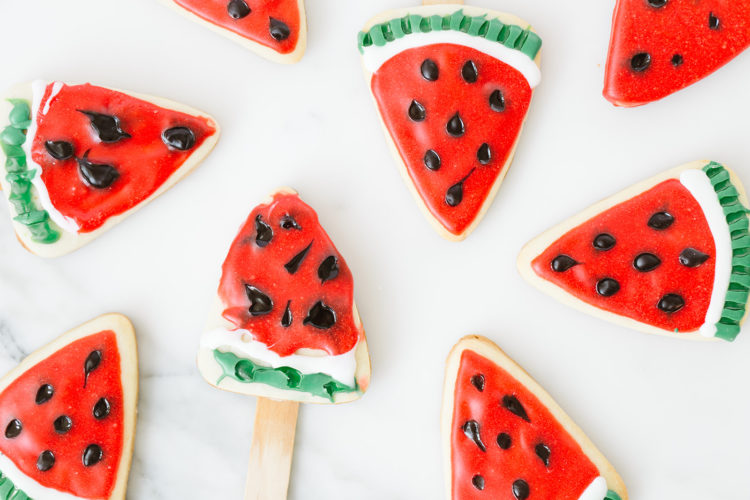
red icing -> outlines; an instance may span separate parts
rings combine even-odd
[[[721,0],[670,0],[662,7],[657,8],[650,6],[647,0],[618,0],[614,13],[610,45],[605,76],[604,96],[613,103],[623,106],[636,106],[662,98],[699,80],[722,66],[750,45],[750,0],[727,1]],[[638,72],[631,70],[630,61],[633,56],[642,52],[650,53],[651,65],[644,71]],[[719,29],[709,29],[709,17],[712,13],[719,21]],[[674,54],[682,56],[682,64],[676,66],[671,63]]]
[[[322,350],[333,356],[350,351],[358,342],[360,331],[355,322],[353,311],[353,280],[349,268],[319,223],[316,213],[295,194],[278,193],[270,204],[262,204],[253,210],[233,242],[223,266],[219,295],[226,308],[222,314],[237,327],[251,331],[255,339],[267,345],[269,349],[282,356],[290,355],[302,348]],[[337,320],[331,328],[322,329],[302,324],[310,309],[319,301],[334,310]],[[251,302],[246,292],[245,285],[254,286],[272,299],[273,307],[269,313],[257,316],[250,315]],[[319,265],[329,256],[336,256],[339,271],[336,277],[322,282],[318,275]],[[273,229],[273,238],[264,248],[256,243],[256,219],[258,215]],[[312,246],[296,272],[292,275],[284,266],[312,242]],[[281,226],[284,216],[291,216],[302,229],[286,229]],[[288,300],[292,317],[291,327],[283,327],[281,323]]]
[[[25,372],[0,393],[0,452],[10,458],[22,472],[44,486],[85,498],[107,498],[114,488],[123,446],[123,434],[124,418],[120,360],[115,333],[107,330],[80,339],[60,349]],[[82,464],[83,452],[89,444],[98,444],[104,452],[100,462],[88,467]],[[89,354],[96,350],[102,351],[102,359],[99,367],[90,372],[84,389],[84,363]],[[101,397],[105,397],[111,404],[110,414],[102,420],[95,419],[91,411]],[[55,464],[47,471],[39,471],[36,464],[39,456],[45,450],[53,451]],[[66,434],[57,434],[52,423],[61,415],[68,415],[74,423]],[[38,406],[35,402],[36,392],[45,384],[53,385],[54,393],[50,400]],[[20,420],[23,427],[20,435],[11,439],[5,437],[4,430],[13,419]]]
[[[32,159],[43,168],[41,177],[45,184],[52,204],[62,214],[75,220],[81,233],[91,232],[102,226],[109,218],[123,213],[141,203],[157,190],[216,129],[211,120],[163,108],[120,92],[90,85],[64,85],[57,95],[49,101],[53,84],[48,84],[36,118],[37,130],[31,147]],[[74,148],[75,156],[79,158],[89,151],[88,159],[95,163],[111,164],[121,175],[109,188],[101,189],[88,186],[81,178],[76,159],[56,160],[49,155],[44,145],[46,140],[70,142]],[[90,118],[77,110],[83,110],[116,116],[120,121],[121,128],[133,137],[122,139],[115,143],[103,143],[92,129]],[[192,130],[196,138],[195,146],[187,151],[178,151],[167,147],[161,139],[162,131],[177,126],[186,126]],[[49,102],[49,111],[45,115],[41,112]]]
[[[242,19],[235,19],[230,16],[227,9],[229,0],[174,0],[174,2],[209,22],[269,48],[282,54],[287,54],[293,52],[297,45],[300,32],[300,14],[298,0],[244,0],[252,12]],[[286,39],[278,41],[271,36],[269,29],[269,23],[271,18],[281,21],[289,27],[290,35]]]
[[[512,485],[518,478],[527,482],[530,491],[529,500],[553,499],[558,500],[576,500],[594,479],[600,475],[597,468],[583,452],[580,446],[536,396],[505,370],[486,358],[470,350],[462,352],[455,388],[451,440],[452,484],[452,499],[457,500],[475,498],[514,500]],[[463,426],[469,419],[479,423],[481,439],[487,449],[484,453],[463,431]],[[516,397],[528,415],[530,423],[501,406],[502,399],[508,395]],[[548,466],[535,454],[535,446],[545,444],[551,451]],[[496,438],[501,432],[510,435],[511,443],[509,449],[501,449]],[[471,382],[472,377],[479,374],[485,377],[484,389],[480,391]],[[484,488],[481,492],[472,484],[472,478],[479,474],[484,480]]]
[[[654,326],[673,331],[687,332],[696,330],[703,324],[713,289],[715,248],[713,237],[701,208],[686,188],[676,179],[669,179],[640,194],[597,215],[560,237],[532,262],[533,269],[539,275],[584,301],[599,308]],[[710,256],[708,261],[698,267],[687,267],[680,264],[679,255],[686,247],[692,247]],[[657,305],[662,296],[673,292],[683,297],[686,304],[679,311],[669,314],[658,309]],[[642,252],[653,253],[663,262],[653,271],[641,272],[633,267],[634,258]],[[646,225],[653,214],[664,210],[675,217],[674,223],[665,230],[655,230]],[[603,297],[596,292],[596,282],[603,277],[611,277],[619,282],[621,290],[609,297]],[[551,267],[552,260],[560,254],[568,255],[580,263],[564,272],[554,272]],[[608,251],[595,250],[592,243],[599,233],[609,233],[616,238],[616,245]]]
[[[409,175],[430,213],[451,233],[457,235],[462,234],[478,216],[520,133],[532,94],[529,84],[520,72],[508,65],[472,48],[451,44],[435,44],[405,50],[385,62],[372,77],[372,89],[384,121],[406,166]],[[474,169],[463,185],[463,201],[452,208],[445,200],[447,190]],[[457,139],[446,132],[446,124],[457,111],[465,124],[465,134]],[[424,79],[420,69],[425,59],[432,59],[440,69],[437,82]],[[435,172],[426,168],[423,159],[428,148],[436,151],[441,158],[441,168]],[[476,83],[467,83],[461,76],[462,66],[471,59],[479,70]],[[411,121],[408,112],[412,100],[416,100],[426,108],[426,119],[421,122]],[[505,97],[505,110],[501,112],[492,111],[489,104],[490,95],[499,88]],[[490,145],[493,159],[486,165],[479,164],[476,153],[484,142]]]

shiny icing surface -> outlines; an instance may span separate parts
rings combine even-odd
[[[636,106],[662,98],[699,80],[722,66],[750,45],[750,0],[741,0],[730,2],[722,0],[670,0],[666,1],[618,0],[615,10],[605,77],[604,96],[615,104],[626,106]]]
[[[716,249],[712,233],[701,206],[678,179],[668,179],[644,192],[597,215],[560,237],[532,262],[533,269],[539,275],[584,301],[601,309],[671,331],[684,332],[695,331],[703,325],[710,302],[714,281]],[[680,261],[680,255],[687,249],[695,249],[709,256],[701,265],[689,267]],[[605,249],[597,248],[595,242],[601,233],[613,236],[612,246]],[[578,263],[566,269],[555,269],[562,255],[571,258]]]
[[[451,434],[452,498],[456,500],[482,498],[504,500],[538,499],[577,500],[599,475],[599,471],[583,452],[581,448],[536,396],[503,369],[474,351],[467,350],[462,353],[457,376],[454,396],[453,429]],[[484,381],[481,390],[476,382],[480,376]]]
[[[407,171],[428,210],[450,233],[458,235],[465,231],[479,214],[494,184],[509,157],[518,137],[530,102],[532,91],[526,79],[514,68],[472,48],[453,44],[435,44],[405,50],[384,63],[372,77],[371,86],[382,117],[406,166]],[[438,79],[425,79],[421,69],[426,60],[432,61],[438,69]],[[470,62],[474,65],[468,81],[462,69]],[[497,90],[502,94],[503,106],[499,111]]]
[[[32,161],[41,169],[42,187],[54,209],[64,219],[61,225],[85,233],[99,228],[111,217],[124,213],[149,197],[182,165],[194,150],[182,150],[171,147],[162,138],[162,132],[176,126],[187,127],[195,134],[194,148],[217,131],[208,119],[166,109],[117,91],[91,85],[67,85],[56,82],[43,87],[43,96],[36,96],[33,137],[30,148]],[[50,143],[68,143],[75,154],[59,161],[50,151]],[[56,146],[57,151],[67,150],[67,146]]]
[[[10,384],[0,395],[0,425],[4,432],[0,437],[0,453],[10,459],[21,472],[42,486],[80,497],[91,498],[106,498],[114,487],[123,445],[124,416],[119,353],[114,332],[106,330],[75,341],[35,365]],[[86,375],[86,361],[93,351],[101,353],[101,362]],[[102,410],[102,398],[106,399],[108,409],[104,412],[95,409]],[[16,429],[8,435],[7,428]]]
[[[300,31],[300,14],[297,0],[172,0],[177,4],[207,21],[283,54],[291,53],[297,45]]]
[[[353,349],[359,340],[360,335],[353,309],[353,280],[350,270],[319,223],[316,213],[295,194],[276,193],[270,203],[260,205],[253,210],[233,242],[222,268],[222,274],[218,293],[224,305],[223,316],[237,328],[250,331],[254,338],[281,356],[289,356],[301,349],[316,349],[331,355],[343,354]]]

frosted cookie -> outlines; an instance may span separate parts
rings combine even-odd
[[[512,15],[473,7],[454,5],[431,5],[385,12],[370,20],[359,34],[358,43],[366,78],[397,164],[419,205],[440,234],[450,240],[462,240],[475,228],[491,203],[512,161],[534,89],[540,80],[539,59],[541,40],[526,22]]]
[[[353,277],[345,261],[319,223],[317,214],[292,191],[284,189],[274,193],[270,199],[253,210],[232,244],[222,268],[216,308],[202,337],[198,359],[199,369],[208,382],[220,388],[245,394],[303,402],[338,403],[358,399],[370,383],[370,365],[365,335],[353,298]]]
[[[452,350],[447,361],[442,414],[442,429],[447,497],[456,500],[471,499],[544,500],[628,500],[627,491],[619,475],[583,432],[527,373],[492,342],[480,336],[465,336]]]
[[[641,331],[692,339],[735,339],[746,316],[750,279],[750,235],[748,231],[747,201],[742,185],[731,171],[716,162],[698,161],[681,166],[642,182],[593,206],[541,235],[526,245],[518,259],[519,271],[528,281],[541,290],[585,312]]]
[[[306,18],[303,0],[159,0],[164,4],[170,7],[196,22],[232,40],[266,58],[279,63],[294,63],[299,61],[303,55],[306,47]]]
[[[43,499],[73,500],[78,499],[124,499],[133,449],[138,385],[138,365],[134,331],[128,319],[118,314],[108,314],[77,327],[30,355],[0,381],[0,498],[12,500]]]
[[[87,243],[168,189],[189,173],[214,148],[219,136],[218,126],[210,116],[186,106],[159,98],[130,93],[87,84],[36,81],[12,88],[0,102],[0,145],[1,149],[0,184],[8,201],[15,231],[23,245],[32,252],[43,257],[53,257],[68,253]]]
[[[750,43],[750,1],[744,0],[729,2],[721,0],[688,1],[662,0],[617,0],[613,17],[611,36],[605,75],[604,96],[616,106],[637,106],[660,99],[694,83],[715,71],[747,48]]]

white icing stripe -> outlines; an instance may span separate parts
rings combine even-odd
[[[511,66],[521,72],[531,88],[537,87],[541,79],[541,74],[539,68],[535,62],[525,54],[518,50],[509,48],[498,42],[494,42],[478,36],[471,35],[457,31],[434,31],[426,33],[414,33],[389,42],[382,46],[366,46],[362,55],[363,63],[369,72],[374,73],[378,70],[380,66],[397,54],[407,49],[440,43],[449,43],[469,47],[482,52]]]
[[[334,356],[326,355],[320,356],[297,354],[282,357],[267,348],[266,345],[253,339],[251,333],[245,329],[229,330],[222,328],[218,328],[204,333],[201,338],[201,347],[212,350],[218,348],[222,350],[230,349],[233,353],[239,356],[249,358],[254,361],[259,361],[268,366],[275,368],[286,366],[294,368],[305,374],[324,373],[349,386],[354,386],[355,381],[356,359],[355,354],[356,346],[346,353]]]
[[[60,213],[53,205],[46,187],[41,177],[42,167],[32,159],[31,149],[36,133],[39,110],[48,82],[37,80],[32,83],[32,95],[31,124],[27,132],[27,138],[23,146],[27,159],[28,170],[35,172],[31,180],[36,192],[38,200],[53,222],[66,232],[78,233],[79,227],[75,220]],[[61,82],[54,82],[50,96],[47,100],[41,114],[48,113],[51,104],[55,97],[65,85]]]
[[[0,453],[0,472],[11,480],[16,488],[23,490],[30,498],[42,500],[82,500],[80,497],[51,488],[45,487],[22,472],[18,468],[8,457]]]
[[[595,478],[579,497],[578,500],[602,500],[606,496],[608,489],[606,481],[603,477],[599,476],[600,477]]]
[[[703,324],[699,330],[700,334],[707,337],[714,337],[716,333],[716,324],[720,319],[730,281],[732,253],[731,238],[725,216],[715,191],[707,175],[702,170],[694,169],[684,170],[680,175],[680,181],[696,200],[700,206],[707,221],[713,237],[716,249],[715,269],[714,280],[710,303]]]

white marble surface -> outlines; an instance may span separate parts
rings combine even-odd
[[[185,181],[103,237],[70,256],[46,262],[23,251],[12,234],[5,205],[0,206],[0,373],[12,367],[21,357],[68,328],[106,311],[119,311],[131,317],[138,333],[142,377],[137,441],[128,497],[134,499],[241,498],[251,433],[254,399],[214,390],[196,374],[194,356],[223,255],[241,220],[266,193],[280,185],[292,185],[313,205],[354,272],[357,299],[370,342],[374,370],[372,388],[361,401],[338,407],[317,406],[301,408],[290,498],[297,499],[431,499],[443,496],[439,423],[443,361],[453,343],[465,333],[482,333],[497,342],[547,388],[619,470],[635,500],[747,500],[750,490],[750,398],[750,331],[731,344],[689,343],[630,332],[569,310],[525,285],[515,270],[515,255],[526,240],[562,218],[635,181],[690,159],[711,158],[728,163],[750,184],[748,137],[750,54],[745,54],[714,76],[662,102],[634,110],[617,110],[599,96],[613,0],[586,0],[575,4],[537,0],[477,0],[476,4],[508,10],[532,21],[545,40],[543,75],[513,169],[483,223],[465,243],[457,244],[440,240],[419,213],[389,156],[360,72],[355,34],[368,17],[386,8],[404,5],[400,0],[313,0],[308,7],[310,34],[308,52],[299,66],[275,66],[148,0],[6,0],[0,3],[0,88],[37,77],[94,82],[170,97],[214,113],[225,132],[214,154]]]

